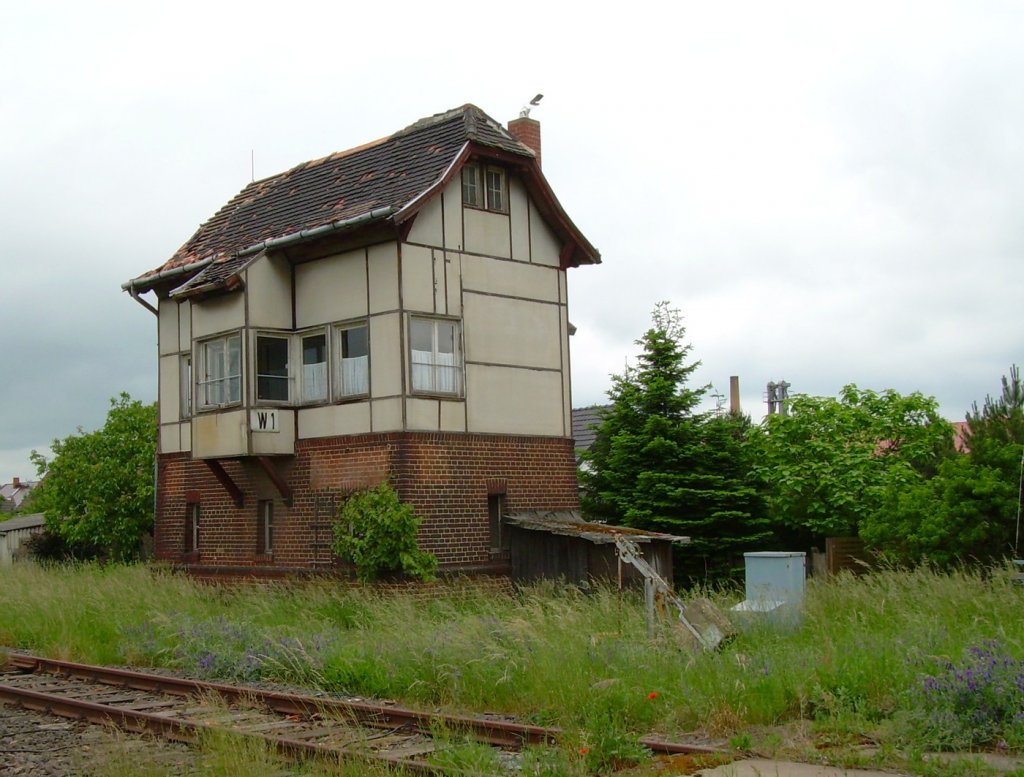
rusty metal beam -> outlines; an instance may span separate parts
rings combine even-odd
[[[244,506],[244,495],[242,491],[225,470],[219,460],[215,459],[204,459],[205,463],[210,470],[234,501],[236,507],[241,508]]]

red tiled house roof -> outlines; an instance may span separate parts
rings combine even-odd
[[[540,170],[535,153],[477,107],[469,104],[419,121],[386,138],[296,166],[286,172],[249,184],[207,221],[165,264],[124,284],[126,291],[144,292],[174,280],[173,296],[230,287],[239,269],[264,251],[345,231],[384,226],[399,230],[410,225],[418,210],[455,177],[471,155],[501,160],[517,169],[542,212],[563,241],[562,267],[601,262],[598,253],[568,218]]]

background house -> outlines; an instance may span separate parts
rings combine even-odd
[[[22,481],[19,477],[14,477],[11,483],[0,485],[0,511],[5,512],[12,512],[20,508],[31,492],[38,485],[38,481]]]
[[[570,510],[578,507],[571,415],[566,269],[599,262],[599,255],[568,218],[540,170],[540,124],[524,116],[503,127],[474,106],[468,105],[417,122],[387,138],[304,164],[246,187],[197,231],[168,262],[126,283],[123,288],[158,315],[160,420],[155,556],[204,573],[313,569],[331,565],[330,528],[339,501],[349,492],[388,479],[422,519],[420,546],[438,556],[442,567],[507,572],[512,566],[504,514],[526,510]],[[140,296],[155,292],[156,306]]]

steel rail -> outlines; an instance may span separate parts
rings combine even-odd
[[[0,700],[15,703],[27,709],[68,718],[98,723],[110,723],[123,730],[138,733],[158,734],[167,739],[195,744],[207,733],[229,731],[234,735],[267,742],[278,751],[291,757],[369,761],[382,761],[393,767],[424,774],[441,775],[446,770],[425,762],[384,753],[359,752],[343,746],[332,746],[234,729],[201,722],[122,708],[68,697],[0,684]]]
[[[561,734],[560,729],[475,717],[425,712],[397,706],[358,701],[318,697],[210,682],[199,681],[120,669],[87,665],[25,654],[9,653],[8,663],[21,670],[76,677],[115,686],[182,696],[213,693],[229,701],[259,703],[278,713],[309,715],[317,713],[330,713],[346,717],[363,725],[380,728],[412,727],[417,732],[429,735],[435,726],[439,724],[456,731],[471,733],[478,741],[497,746],[516,748],[532,744],[553,744]]]
[[[116,668],[95,666],[20,653],[8,652],[7,665],[22,671],[46,673],[90,680],[107,685],[178,696],[217,695],[229,702],[258,703],[275,712],[286,715],[335,714],[367,727],[395,729],[407,728],[429,736],[438,723],[450,729],[472,734],[479,741],[500,747],[517,748],[526,745],[556,744],[562,736],[562,729],[483,718],[417,711],[399,706],[359,701],[310,696],[221,683],[194,680]],[[714,747],[662,740],[654,737],[644,737],[638,743],[659,754],[687,754],[728,755],[726,751]],[[298,741],[293,743],[295,755],[308,754],[321,750],[323,746]],[[5,687],[4,692],[21,693],[20,689]],[[168,719],[161,716],[150,716],[157,718],[155,726]],[[106,710],[114,709],[97,705]]]

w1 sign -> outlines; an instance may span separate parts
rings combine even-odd
[[[278,413],[277,409],[254,409],[250,411],[250,427],[253,432],[280,432]]]

